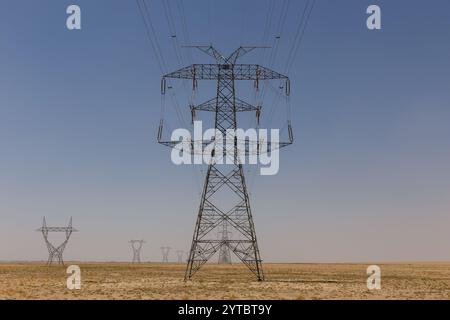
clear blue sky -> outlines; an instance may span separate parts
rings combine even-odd
[[[300,51],[290,72],[292,87],[292,114],[296,143],[281,152],[281,166],[278,176],[257,177],[251,189],[251,200],[262,257],[266,261],[321,262],[407,260],[450,260],[450,44],[450,4],[447,0],[413,1],[317,0]],[[169,150],[157,144],[155,138],[160,115],[159,71],[135,1],[111,0],[39,0],[1,0],[0,9],[0,260],[28,260],[45,259],[47,254],[41,235],[35,232],[45,214],[49,225],[65,225],[71,215],[80,232],[74,235],[66,251],[67,259],[96,260],[128,260],[132,254],[127,240],[140,237],[147,241],[143,250],[143,259],[159,260],[162,244],[188,251],[199,202],[199,184],[191,167],[176,167],[171,163]],[[184,0],[190,37],[195,44],[214,44],[226,54],[242,44],[260,44],[269,0]],[[160,0],[152,0],[151,14],[169,70],[179,68]],[[274,69],[282,71],[305,1],[292,0]],[[80,5],[82,12],[82,31],[68,31],[65,26],[66,7],[73,3]],[[382,31],[368,31],[365,25],[368,4],[379,4],[382,10]],[[208,57],[192,52],[196,63],[211,62]],[[259,62],[260,53],[246,57],[246,62]],[[182,102],[185,91],[176,92]],[[182,105],[186,119],[189,109]]]

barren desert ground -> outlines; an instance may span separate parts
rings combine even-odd
[[[81,290],[68,290],[66,286],[66,268],[61,266],[47,266],[36,263],[0,264],[0,299],[450,299],[450,263],[422,263],[378,264],[381,268],[381,290],[368,290],[366,286],[366,269],[369,264],[264,264],[266,281],[256,282],[242,265],[206,265],[196,275],[193,281],[183,282],[185,265],[179,264],[146,263],[140,264],[112,263],[99,263],[93,264],[73,262],[81,267]]]

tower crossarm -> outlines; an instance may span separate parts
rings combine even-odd
[[[192,106],[192,110],[198,111],[202,111],[215,112],[217,109],[217,98],[213,98],[209,100],[196,106]],[[259,107],[257,106],[252,105],[238,98],[235,98],[235,106],[236,112],[255,111],[259,110]]]
[[[231,64],[235,64],[237,59],[256,49],[261,48],[270,48],[265,46],[241,46],[238,48],[231,54],[226,58],[216,49],[211,45],[197,45],[193,46],[186,46],[184,47],[196,48],[206,54],[215,59],[218,64],[224,64],[228,63]]]
[[[232,76],[234,80],[262,80],[283,79],[288,80],[288,77],[275,71],[257,64],[237,64],[233,65],[229,64],[193,64],[163,76],[163,78],[187,79],[198,80],[219,80],[219,75],[225,79],[231,79]],[[233,69],[233,73],[225,73],[219,71],[223,70],[228,70]]]
[[[43,227],[38,229],[35,231],[44,232],[78,232],[78,230],[74,228],[62,227]]]
[[[294,139],[287,141],[274,143],[269,141],[264,143],[259,142],[254,140],[245,142],[241,139],[239,139],[238,142],[242,142],[242,147],[238,150],[241,156],[245,156],[266,154],[279,149],[283,148],[292,144]],[[206,147],[213,143],[212,141],[196,141],[190,140],[185,142],[177,141],[158,141],[159,144],[181,151],[185,152],[192,155],[203,155]],[[226,144],[223,150],[223,157],[226,158],[229,154],[230,150],[226,148]]]

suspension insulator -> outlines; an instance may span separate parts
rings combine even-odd
[[[166,92],[166,79],[164,78],[162,78],[161,83],[161,93],[163,96]]]
[[[193,68],[193,71],[192,86],[194,92],[197,88],[196,70],[197,69]]]
[[[194,105],[190,105],[191,113],[191,120],[192,124],[193,124],[196,118],[196,111]]]
[[[198,86],[198,81],[194,78],[192,81],[192,90],[195,91],[197,90]]]
[[[163,128],[163,119],[161,119],[160,122],[158,131],[158,135],[157,138],[158,142],[161,141]]]
[[[288,78],[286,81],[285,90],[286,96],[290,96],[290,81]]]
[[[258,65],[257,64],[256,69],[255,75],[256,77],[254,81],[254,87],[256,91],[259,91],[259,84],[260,70]]]
[[[294,141],[293,132],[292,127],[290,121],[288,121],[288,129],[289,139],[291,143]]]
[[[261,110],[261,106],[257,106],[256,115],[257,123],[258,127],[260,123]]]

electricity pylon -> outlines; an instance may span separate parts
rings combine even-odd
[[[129,242],[131,245],[133,252],[133,256],[132,263],[141,263],[141,251],[142,247],[145,242],[144,240],[130,240]]]
[[[238,154],[247,156],[255,152],[250,146],[257,146],[256,154],[268,152],[292,144],[293,140],[291,125],[288,121],[289,141],[274,143],[266,142],[265,148],[261,143],[253,141],[245,145],[245,150],[238,150],[236,137],[232,137],[235,142],[231,149],[223,148],[223,154],[211,151],[211,160],[207,171],[187,266],[185,274],[185,280],[190,279],[223,245],[223,240],[215,237],[225,221],[233,231],[233,238],[226,240],[228,247],[249,269],[256,276],[257,280],[262,281],[264,277],[250,205],[242,164],[239,160]],[[228,136],[227,130],[237,130],[237,112],[254,111],[259,121],[261,107],[252,105],[240,99],[235,96],[235,82],[249,80],[254,82],[254,87],[258,91],[260,81],[278,79],[285,82],[286,95],[290,95],[290,85],[289,78],[268,68],[255,64],[236,64],[236,60],[258,47],[240,47],[226,58],[212,46],[195,46],[200,50],[215,59],[216,64],[194,64],[162,76],[161,93],[166,94],[166,79],[170,78],[191,80],[194,92],[198,85],[198,80],[211,80],[217,82],[216,96],[202,104],[190,106],[193,119],[198,111],[213,112],[215,117],[215,125],[216,135],[219,130],[223,138]],[[222,208],[218,203],[218,198],[227,199],[221,195],[226,191],[225,185],[234,197],[232,207]],[[163,141],[162,136],[164,122],[161,118],[158,134],[158,143],[174,148],[179,148],[180,141]],[[199,154],[197,141],[191,141],[189,148],[182,147],[182,152],[189,152],[194,155]],[[220,157],[228,157],[232,154],[234,164],[226,165],[220,165],[215,161]],[[207,143],[201,141],[200,146],[200,155],[205,149]]]
[[[43,221],[43,226],[35,231],[42,232],[46,244],[48,249],[49,255],[47,263],[49,265],[53,264],[53,260],[56,260],[59,265],[64,265],[63,256],[63,252],[68,242],[72,232],[76,232],[79,231],[72,227],[72,216],[67,227],[47,227],[46,220],[44,216]],[[48,236],[48,232],[65,232],[65,239],[60,245],[56,247],[49,241]]]
[[[178,259],[178,263],[182,263],[183,261],[183,257],[185,252],[182,250],[178,250],[176,251]]]
[[[168,263],[169,261],[168,262],[168,257],[171,247],[164,246],[166,247],[160,247],[162,254],[163,257],[162,262],[164,263]]]

